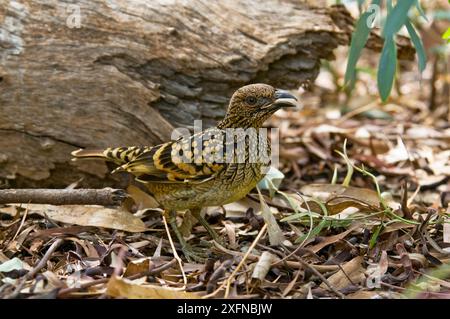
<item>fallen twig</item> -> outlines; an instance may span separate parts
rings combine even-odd
[[[138,273],[124,278],[134,280],[146,276],[158,275],[160,273],[174,266],[178,262],[174,257],[171,261],[160,266],[144,272]],[[82,284],[78,287],[69,288],[61,289],[58,293],[57,297],[60,298],[68,294],[89,288],[89,287],[101,284],[106,283],[110,280],[110,277],[106,278],[103,278],[95,280]]]
[[[295,255],[294,256],[299,262],[301,264],[306,268],[307,268],[313,272],[323,283],[325,283],[329,289],[339,297],[339,298],[344,299],[346,298],[345,295],[335,288],[321,273],[309,264],[303,261],[299,256]]]
[[[227,299],[229,294],[230,286],[232,281],[249,256],[251,252],[254,248],[262,236],[265,232],[267,228],[267,224],[264,224],[264,225],[259,232],[259,233],[244,255],[242,259],[238,265],[234,270],[227,280],[222,283],[215,291],[207,295],[202,297],[202,298],[206,299],[207,298],[214,297],[224,286],[225,288],[224,298]]]
[[[0,190],[0,204],[17,203],[52,204],[50,205],[91,205],[114,206],[120,206],[127,197],[127,195],[125,191],[121,189],[103,188],[104,189],[8,189]]]
[[[243,257],[245,256],[245,253],[230,250],[226,248],[215,242],[213,242],[217,250],[232,256]],[[318,271],[323,273],[333,271],[339,270],[339,265],[309,265]],[[290,260],[283,260],[283,264],[293,269],[302,269],[303,265],[298,262]],[[255,262],[259,260],[259,256],[250,253],[247,257],[248,260]],[[278,258],[272,265],[272,266],[278,264]]]
[[[177,260],[178,264],[179,264],[180,270],[182,274],[184,285],[184,290],[187,286],[187,278],[184,271],[182,261],[177,252],[170,234],[169,228],[166,218],[164,214],[162,214],[162,216],[164,224],[168,237],[173,253],[175,260]]]
[[[39,271],[47,265],[47,261],[52,257],[52,255],[56,250],[64,241],[64,239],[60,238],[54,241],[45,254],[36,266],[28,273],[27,273],[17,286],[11,295],[8,296],[4,299],[10,299],[17,298],[17,297],[27,281],[34,278]]]

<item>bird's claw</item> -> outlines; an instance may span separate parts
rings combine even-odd
[[[186,246],[182,247],[182,251],[185,257],[189,263],[196,262],[201,263],[205,263],[208,257],[208,253],[204,249],[198,248],[193,248],[193,247],[189,245],[184,245]]]

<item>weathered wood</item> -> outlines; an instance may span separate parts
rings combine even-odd
[[[21,203],[45,204],[56,205],[92,205],[115,206],[120,206],[127,197],[126,192],[121,189],[104,188],[102,189],[8,189],[0,190],[0,204]]]
[[[287,89],[297,88],[301,84],[313,80],[317,75],[321,58],[331,59],[333,48],[349,42],[352,22],[343,7],[317,8],[299,1],[253,0],[210,1],[206,0],[114,0],[109,1],[97,0],[61,1],[53,0],[14,1],[0,0],[0,178],[13,187],[62,187],[81,178],[83,186],[103,186],[107,170],[105,164],[97,162],[70,163],[70,151],[80,147],[101,147],[127,145],[152,145],[170,138],[173,127],[193,125],[194,119],[203,119],[204,126],[210,126],[223,115],[229,97],[236,88],[251,82],[264,82]],[[72,27],[78,22],[76,14],[79,8],[80,28]]]

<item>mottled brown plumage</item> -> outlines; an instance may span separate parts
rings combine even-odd
[[[217,241],[217,234],[212,230],[200,214],[201,207],[223,205],[237,200],[245,196],[260,181],[264,174],[263,167],[269,164],[270,149],[267,136],[261,135],[259,130],[263,124],[274,112],[283,107],[295,106],[295,98],[290,94],[264,84],[253,84],[241,88],[233,94],[225,117],[217,126],[190,136],[184,136],[176,140],[152,147],[132,147],[110,148],[101,151],[79,150],[72,153],[76,158],[86,158],[99,157],[113,162],[120,166],[116,169],[132,173],[139,181],[143,182],[163,208],[170,212],[189,209],[199,220]],[[172,226],[182,244],[186,256],[194,257],[175,225]]]

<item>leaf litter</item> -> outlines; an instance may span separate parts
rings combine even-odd
[[[394,93],[387,104],[378,101],[372,80],[358,81],[350,99],[342,92],[330,90],[320,75],[312,92],[302,93],[303,109],[299,111],[279,111],[271,121],[270,126],[281,127],[279,171],[272,170],[270,176],[244,199],[221,207],[210,207],[204,210],[209,223],[220,232],[225,246],[213,243],[203,227],[195,223],[187,212],[179,212],[178,222],[185,237],[192,246],[210,253],[205,263],[188,263],[181,254],[179,243],[170,241],[157,204],[153,198],[133,184],[126,190],[131,198],[123,207],[24,205],[5,205],[0,207],[0,298],[218,298],[229,297],[246,299],[257,298],[450,298],[450,183],[450,145],[449,110],[444,98],[434,111],[428,110],[421,85],[411,72],[402,72],[398,87],[409,94]],[[181,264],[177,260],[173,248],[180,253]],[[339,73],[342,81],[343,70],[334,70]]]

